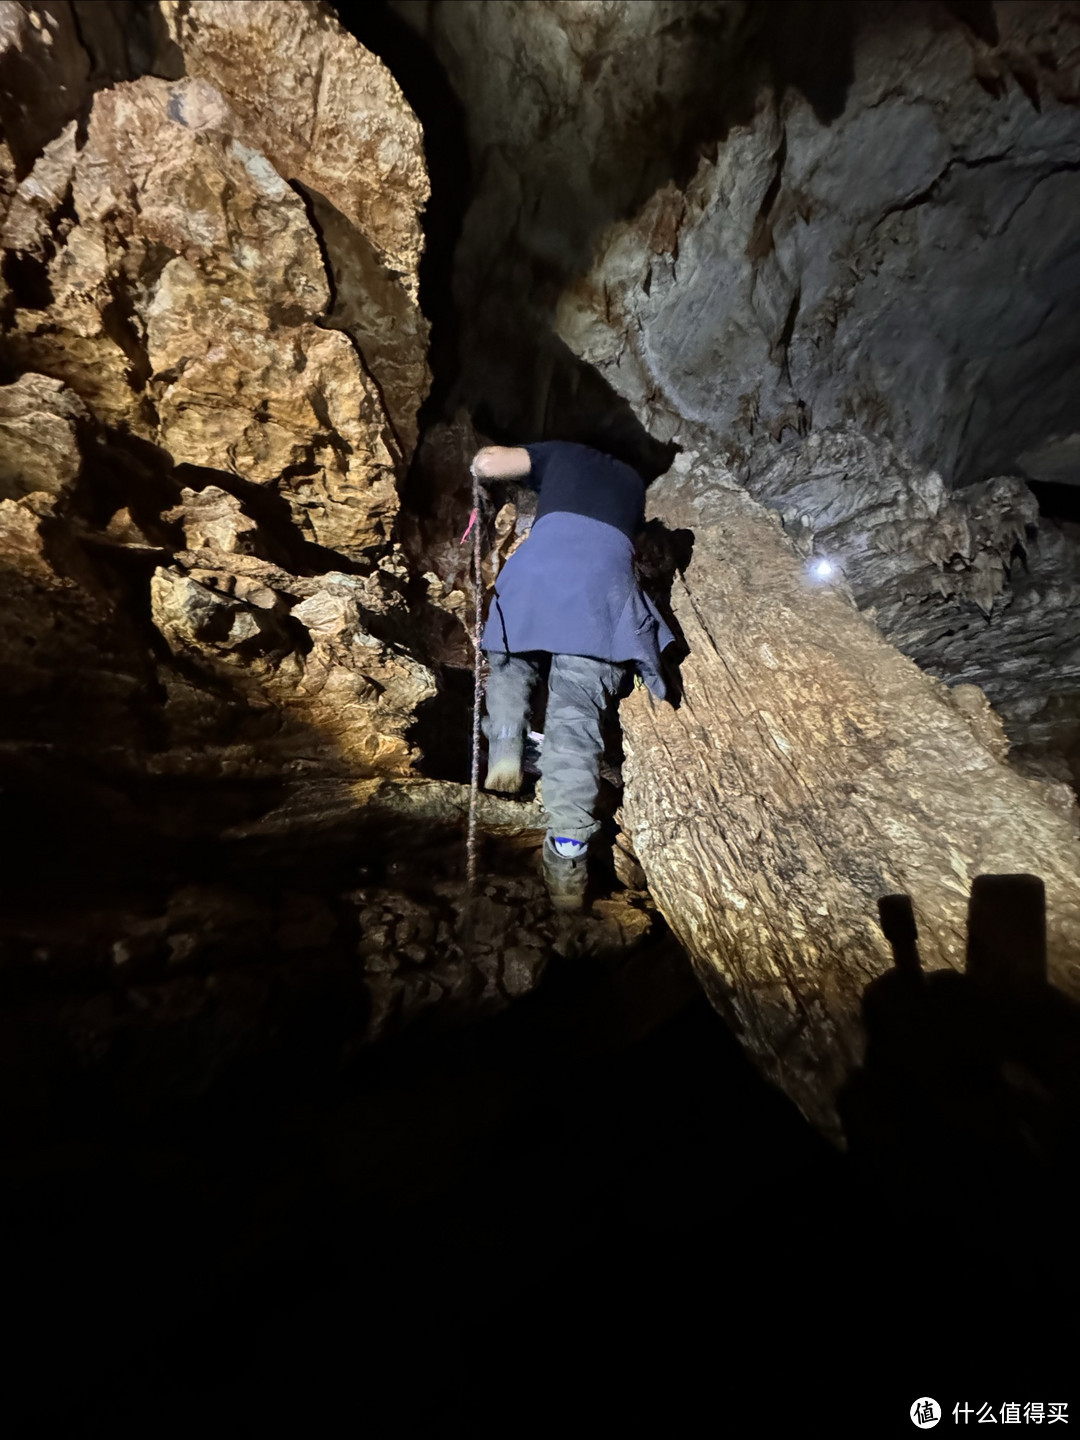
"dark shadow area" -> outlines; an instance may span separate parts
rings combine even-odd
[[[676,576],[684,574],[692,559],[695,536],[689,528],[672,530],[657,518],[648,521],[636,539],[634,567],[639,583],[644,591],[653,601],[675,638],[675,643],[669,646],[662,658],[664,675],[672,702],[677,708],[682,698],[681,664],[689,653],[689,647],[671,604],[671,592]]]
[[[432,388],[418,415],[420,431],[443,415],[447,394],[457,376],[457,323],[453,283],[454,254],[473,187],[464,110],[443,69],[425,42],[382,0],[347,0],[334,6],[337,17],[356,38],[386,64],[423,127],[425,154],[432,194],[423,216],[425,247],[419,268],[420,307],[431,326],[428,359],[432,372]]]
[[[839,1106],[853,1162],[877,1177],[909,1220],[895,1238],[900,1246],[953,1244],[955,1260],[941,1289],[953,1298],[980,1295],[993,1310],[995,1336],[966,1337],[969,1359],[981,1362],[983,1398],[1011,1399],[1013,1390],[1056,1389],[1065,1401],[1072,1371],[1064,1368],[1065,1313],[1080,1276],[1074,1247],[1058,1223],[1072,1208],[1080,1162],[1080,1015],[1076,1006],[1046,981],[1045,887],[1032,875],[985,875],[975,878],[969,900],[966,972],[922,969],[915,918],[907,895],[887,896],[880,901],[881,926],[893,949],[895,968],[865,988],[863,1011],[868,1041],[864,1065],[842,1093]],[[925,1393],[937,1396],[939,1386],[963,1397],[952,1362],[954,1341],[941,1341],[928,1358]],[[1009,1300],[991,1298],[998,1283],[1005,1287]]]
[[[482,399],[473,406],[472,418],[475,428],[492,443],[514,445],[550,440],[558,440],[587,445],[635,467],[648,485],[668,470],[679,448],[675,444],[658,441],[641,424],[627,400],[618,394],[595,368],[576,357],[562,341],[553,335],[544,340],[548,353],[555,358],[545,393],[543,413],[523,425],[507,426],[497,403]]]
[[[1040,516],[1080,525],[1080,485],[1061,482],[1040,481],[1028,479],[1026,482],[1038,501]]]
[[[721,1385],[726,1422],[751,1435],[796,1425],[842,1390],[862,1422],[838,1433],[907,1434],[912,1396],[1017,1393],[1062,1397],[1071,1340],[1049,1313],[1047,1296],[973,1241],[966,1213],[925,1224],[907,1196],[831,1152],[748,1063],[677,957],[652,950],[626,965],[554,961],[540,990],[495,1020],[440,1033],[418,1032],[341,1063],[353,1015],[340,989],[295,998],[273,1053],[239,1056],[206,1094],[143,1113],[118,1105],[108,1085],[68,1073],[32,1143],[5,1150],[4,1222],[20,1243],[9,1264],[7,1296],[23,1318],[9,1360],[8,1415],[87,1425],[138,1422],[163,1436],[187,1434],[208,1414],[228,1430],[361,1416],[366,1433],[381,1435],[549,1435],[569,1410],[602,1433],[695,1433]],[[943,1321],[913,1350],[911,1328],[924,1315],[931,1289]],[[932,1185],[923,1147],[908,1154],[912,1185]]]
[[[995,14],[993,0],[943,0],[945,9],[964,24],[980,39],[985,43],[992,46],[999,44],[999,31]]]
[[[417,709],[415,722],[406,733],[409,742],[419,747],[422,757],[419,768],[426,777],[468,784],[471,771],[472,717],[474,695],[474,678],[471,670],[445,665],[437,671],[438,695]]]
[[[849,0],[783,0],[778,4],[762,0],[750,5],[745,23],[752,53],[758,50],[767,64],[780,103],[788,90],[796,90],[806,98],[821,123],[827,126],[844,114],[849,90],[854,78],[854,53],[856,37],[868,21],[880,23],[892,7]]]

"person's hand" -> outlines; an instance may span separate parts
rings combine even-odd
[[[481,447],[474,456],[471,466],[472,473],[482,479],[497,480],[507,480],[521,478],[529,475],[531,468],[531,462],[528,452],[522,447],[513,447],[490,445]]]

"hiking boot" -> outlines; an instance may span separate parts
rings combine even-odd
[[[523,781],[523,737],[517,733],[507,736],[498,736],[489,742],[488,764],[484,785],[485,790],[514,794],[520,791]]]
[[[554,847],[555,842],[565,847],[575,842],[555,841],[549,834],[545,839],[542,851],[542,870],[553,908],[562,913],[580,912],[584,908],[587,879],[587,845],[582,843],[578,857],[560,854]]]

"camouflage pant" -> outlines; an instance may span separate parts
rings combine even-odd
[[[599,789],[599,766],[604,747],[602,727],[605,714],[628,669],[626,665],[583,657],[555,654],[550,657],[549,688],[541,763],[544,802],[548,813],[550,835],[586,841],[600,828],[594,813]],[[483,729],[490,740],[498,736],[526,735],[531,697],[544,658],[541,654],[488,653],[490,672],[486,693],[487,711]]]

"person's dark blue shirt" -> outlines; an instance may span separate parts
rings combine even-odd
[[[538,493],[537,521],[550,513],[565,512],[582,515],[610,524],[633,541],[643,525],[645,490],[643,478],[630,465],[584,445],[570,442],[552,441],[525,445],[532,467],[530,475],[521,481]]]

